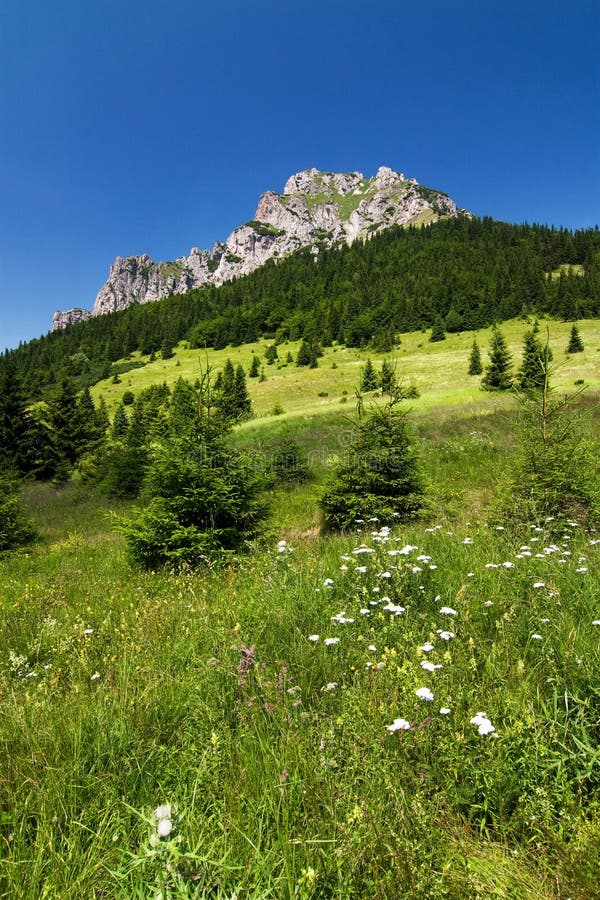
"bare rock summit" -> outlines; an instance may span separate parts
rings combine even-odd
[[[461,212],[446,194],[422,186],[415,180],[382,165],[371,179],[358,172],[342,173],[321,172],[314,168],[294,174],[287,180],[282,195],[270,190],[262,194],[253,219],[234,230],[224,243],[216,242],[211,251],[192,248],[189,254],[170,262],[155,262],[147,255],[117,257],[111,267],[108,279],[97,295],[91,313],[80,308],[54,313],[53,331],[90,317],[121,310],[135,303],[147,303],[205,285],[219,285],[228,280],[250,273],[270,259],[280,259],[302,248],[309,247],[317,254],[321,248],[365,238],[393,225],[425,225],[447,216],[456,216]]]

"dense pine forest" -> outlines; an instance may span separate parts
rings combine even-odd
[[[389,229],[366,241],[334,249],[306,250],[277,263],[270,262],[252,274],[217,287],[208,287],[106,316],[97,317],[36,339],[0,356],[0,370],[5,382],[18,379],[24,397],[30,401],[56,397],[66,376],[77,389],[88,387],[110,374],[119,375],[130,364],[117,362],[137,350],[146,355],[168,354],[177,342],[187,339],[192,347],[220,348],[245,344],[264,336],[277,341],[305,339],[309,344],[317,341],[315,322],[319,323],[318,342],[326,346],[334,341],[349,347],[369,346],[384,351],[392,348],[397,333],[438,327],[452,333],[487,326],[522,314],[543,313],[567,320],[600,316],[600,231],[596,228],[574,232],[535,225],[513,225],[492,220],[465,217],[444,220],[426,228]]]

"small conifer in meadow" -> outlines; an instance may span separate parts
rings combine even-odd
[[[524,337],[522,362],[516,378],[516,385],[522,390],[529,390],[542,389],[544,382],[544,367],[545,353],[549,351],[549,347],[544,348],[536,336],[535,328],[526,333]]]
[[[438,342],[442,341],[446,339],[445,329],[443,320],[439,317],[435,319],[433,324],[431,334],[429,340],[431,342]]]
[[[7,471],[0,471],[0,551],[9,550],[30,542],[35,536],[35,528],[22,511],[19,495],[19,484],[15,475]]]
[[[583,389],[569,396],[556,397],[551,389],[550,380],[549,347],[547,343],[542,349],[541,370],[543,378],[535,391],[524,391],[519,395],[520,411],[516,429],[517,449],[508,477],[501,492],[495,511],[500,519],[519,525],[533,524],[551,526],[553,521],[563,522],[572,518],[587,525],[596,525],[600,519],[600,481],[593,444],[588,440],[581,414],[574,406]]]
[[[576,325],[574,324],[571,329],[569,343],[566,352],[570,354],[576,353],[584,351],[584,346],[579,332]]]
[[[480,349],[476,339],[474,339],[471,350],[469,361],[468,373],[470,376],[482,374],[483,370]]]
[[[389,359],[384,359],[382,363],[379,381],[382,395],[387,394],[392,395],[397,387],[395,368],[394,364]]]
[[[486,368],[481,384],[482,389],[489,391],[498,391],[509,390],[512,386],[512,377],[510,372],[511,366],[511,356],[508,350],[505,338],[495,325],[492,332],[490,348],[490,360]]]
[[[368,358],[362,370],[360,388],[361,392],[370,392],[378,389],[379,385],[379,380],[374,368],[373,364],[370,358]]]
[[[399,398],[394,396],[382,407],[376,406],[365,414],[360,393],[358,397],[359,418],[354,439],[347,452],[335,467],[320,501],[325,526],[331,529],[344,530],[356,527],[358,523],[374,516],[382,523],[407,520],[416,516],[423,506],[424,482],[416,450],[409,431],[407,412],[399,409]]]

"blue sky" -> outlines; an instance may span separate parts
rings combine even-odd
[[[511,222],[539,222],[575,228],[600,224],[600,8],[596,0],[471,0],[406,2],[402,0],[309,0],[305,2],[228,0],[226,4],[196,0],[0,0],[0,347],[12,346],[48,331],[55,308],[91,307],[115,257],[147,252],[156,260],[174,259],[196,245],[207,249],[253,215],[261,191],[282,189],[289,174],[312,166],[329,171],[359,170],[369,177],[383,164],[449,194],[462,207]]]

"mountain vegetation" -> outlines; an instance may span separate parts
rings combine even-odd
[[[379,350],[392,349],[395,334],[431,328],[437,322],[449,333],[482,328],[522,314],[545,314],[572,321],[600,315],[600,233],[596,228],[572,232],[533,225],[511,225],[488,219],[461,218],[441,220],[427,227],[390,228],[367,241],[320,251],[317,257],[308,249],[278,262],[270,261],[249,275],[216,287],[199,289],[158,302],[134,306],[117,313],[95,317],[30,342],[0,357],[1,371],[16,370],[29,401],[56,395],[65,376],[71,378],[78,387],[90,386],[110,374],[120,378],[130,368],[186,339],[192,347],[220,348],[250,343],[263,336],[275,344],[285,340],[307,339],[304,364],[315,365],[314,322],[319,322],[319,343],[325,346],[334,341],[349,347],[372,345]],[[143,360],[128,361],[132,352],[139,351]]]
[[[597,895],[600,844],[599,691],[600,566],[599,235],[464,218],[422,228],[383,232],[364,244],[296,255],[233,282],[81,322],[2,355],[0,367],[0,896],[24,898],[290,898],[461,900],[470,897],[586,900]]]

